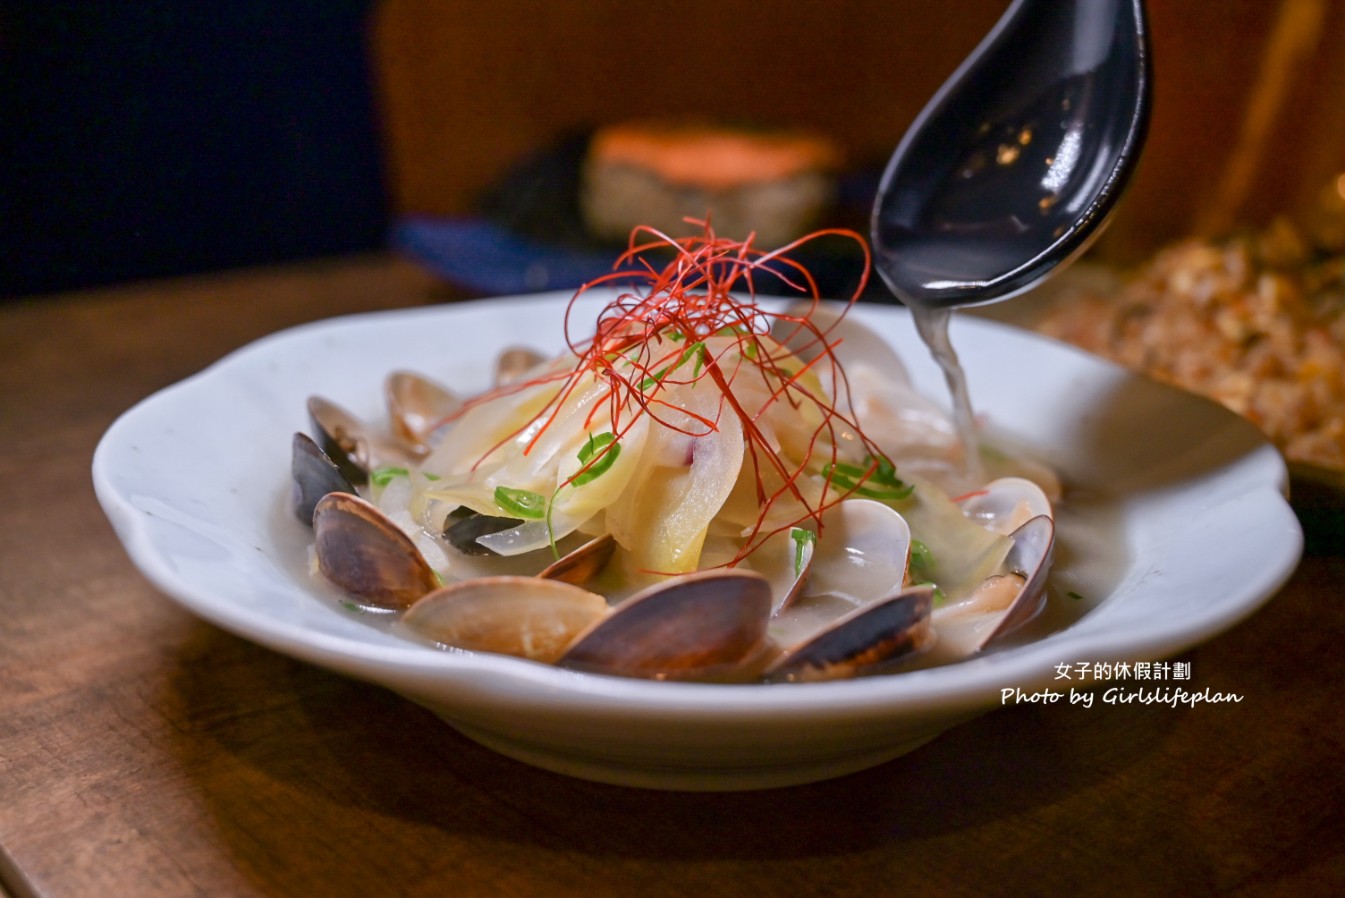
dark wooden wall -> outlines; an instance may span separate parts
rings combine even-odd
[[[884,159],[927,99],[1007,7],[1007,0],[843,0],[803,3],[780,0],[592,0],[579,4],[516,0],[483,3],[386,0],[375,11],[373,42],[392,206],[400,212],[466,212],[480,192],[518,158],[573,130],[633,116],[689,113],[820,127],[841,141],[856,162]],[[1214,231],[1304,205],[1345,165],[1345,4],[1331,0],[1149,0],[1157,101],[1145,161],[1102,249],[1116,259],[1132,258],[1193,230]]]

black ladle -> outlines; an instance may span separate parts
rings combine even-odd
[[[943,310],[998,301],[1025,291],[1081,253],[1099,233],[1134,168],[1144,141],[1150,104],[1150,56],[1142,0],[1015,0],[993,29],[919,115],[892,156],[879,187],[871,221],[875,266],[895,296],[908,306]]]

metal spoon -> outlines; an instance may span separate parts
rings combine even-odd
[[[910,128],[891,159],[879,187],[871,222],[876,267],[892,292],[908,306],[943,310],[998,301],[1025,291],[1081,253],[1099,233],[1141,153],[1150,107],[1150,57],[1142,0],[1015,0],[988,36],[937,93]]]

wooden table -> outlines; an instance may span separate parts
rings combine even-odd
[[[147,284],[0,306],[0,479],[5,485],[0,527],[0,881],[8,896],[495,895],[664,896],[890,894],[1345,894],[1345,731],[1340,710],[1345,675],[1345,557],[1309,556],[1279,597],[1247,623],[1187,654],[1193,687],[1243,695],[1241,703],[1182,708],[1124,705],[1008,707],[985,716],[882,768],[823,784],[749,794],[677,794],[610,788],[531,769],[478,747],[404,699],[261,649],[193,618],[150,586],[131,565],[95,501],[88,474],[93,446],[114,417],[139,399],[271,330],[327,315],[444,301],[449,295],[404,262],[376,257]]]

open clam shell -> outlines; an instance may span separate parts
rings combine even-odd
[[[429,447],[435,443],[443,422],[461,409],[463,402],[456,394],[430,378],[415,372],[400,370],[389,375],[385,382],[385,398],[393,433],[399,438],[414,446]]]
[[[315,509],[319,501],[328,494],[334,492],[354,493],[355,489],[337,466],[308,435],[300,432],[293,436],[291,470],[293,485],[291,505],[296,515],[305,525],[312,526]]]
[[[940,607],[934,611],[934,625],[939,635],[939,652],[945,661],[973,654],[1034,618],[1043,607],[1055,532],[1054,523],[1048,516],[1039,515],[1026,522],[1011,534],[1014,541],[1000,572],[988,578],[968,597]]]
[[[991,481],[981,490],[966,497],[960,503],[963,513],[995,532],[1009,534],[1032,518],[1039,516],[1053,517],[1052,505],[1045,491],[1037,483],[1021,477],[1005,477]]]
[[[465,510],[463,514],[450,513],[445,523],[443,537],[457,550],[468,555],[484,556],[494,554],[492,550],[478,542],[479,537],[512,529],[523,523],[520,519],[501,516],[487,515]]]
[[[1005,567],[1013,576],[1022,577],[1022,585],[999,623],[986,640],[988,642],[1011,632],[1035,617],[1040,611],[1045,598],[1051,557],[1054,546],[1055,531],[1053,519],[1045,515],[1038,515],[1011,532],[1015,543],[1005,560]]]
[[[578,634],[609,613],[607,602],[602,596],[569,583],[527,576],[495,576],[462,581],[434,590],[416,601],[400,620],[403,627],[441,644],[467,650],[490,651],[552,664]]]
[[[407,535],[373,505],[354,495],[333,491],[317,502],[313,516],[316,554],[319,570],[330,582],[361,603],[385,609],[405,609],[439,585],[439,578]]]
[[[912,588],[870,603],[839,619],[830,626],[782,654],[765,669],[764,678],[771,682],[810,682],[852,677],[880,671],[926,648],[933,638],[930,626],[933,591],[928,585]]]
[[[527,347],[513,346],[502,350],[496,359],[495,382],[496,386],[508,385],[522,380],[528,373],[547,360],[546,356],[535,350]]]
[[[348,481],[357,486],[362,486],[368,482],[368,475],[373,466],[372,452],[369,442],[369,428],[364,421],[337,404],[318,396],[311,396],[307,405],[313,437],[323,451],[337,466],[341,473]]]
[[[822,517],[822,533],[811,561],[808,592],[814,594],[826,593],[844,598],[856,605],[862,605],[900,592],[905,584],[910,559],[911,541],[910,527],[900,513],[882,503],[869,499],[846,499],[828,510]]]
[[[560,666],[581,671],[656,679],[697,679],[722,676],[752,660],[763,642],[771,607],[770,587],[764,576],[746,571],[722,570],[683,575],[637,593],[576,639],[557,662]]]
[[[776,616],[789,606],[806,588],[816,548],[815,537],[810,530],[807,537],[795,537],[789,529],[771,535],[748,558],[751,569],[763,575],[770,584],[773,599],[771,613]]]
[[[318,396],[310,396],[307,405],[314,439],[350,482],[358,487],[368,483],[369,473],[379,466],[388,464],[403,465],[417,464],[427,452],[425,447],[404,442],[380,430],[337,404]]]
[[[609,533],[605,533],[580,545],[539,572],[537,577],[580,585],[594,578],[604,569],[615,553],[617,546],[616,539]]]

